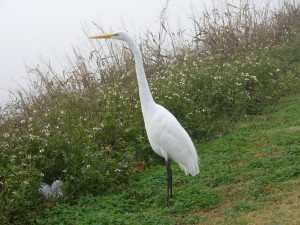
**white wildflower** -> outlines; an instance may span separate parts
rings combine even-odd
[[[41,184],[39,189],[38,189],[44,196],[44,197],[48,199],[48,198],[59,197],[63,196],[62,188],[63,184],[64,183],[60,180],[55,180],[52,184],[51,186],[45,183],[43,183]]]

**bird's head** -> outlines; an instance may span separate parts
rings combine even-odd
[[[109,38],[114,39],[121,40],[125,41],[128,36],[129,36],[127,32],[123,30],[120,30],[109,34],[105,34],[94,36],[89,37],[89,38],[94,39],[98,39]]]

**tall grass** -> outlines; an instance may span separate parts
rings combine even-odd
[[[121,190],[135,173],[141,172],[144,167],[159,163],[159,160],[151,150],[145,133],[138,95],[133,56],[126,45],[108,40],[104,42],[90,43],[91,49],[88,57],[74,48],[74,60],[70,60],[69,68],[61,74],[57,72],[49,65],[39,66],[29,69],[32,78],[30,87],[15,92],[16,99],[1,110],[0,125],[1,138],[0,143],[0,171],[0,220],[7,224],[32,223],[43,208],[50,207],[57,201],[72,202],[80,195],[102,193]],[[257,113],[266,105],[272,104],[299,84],[299,54],[300,39],[299,35],[300,7],[295,3],[286,1],[280,10],[273,12],[269,8],[257,9],[248,2],[241,6],[228,5],[224,13],[218,13],[217,9],[192,19],[194,29],[191,42],[185,42],[185,30],[173,31],[169,29],[168,21],[162,20],[159,32],[155,34],[150,31],[138,40],[143,54],[145,67],[151,90],[156,101],[165,106],[177,117],[195,140],[210,139],[228,132],[231,123],[241,116]],[[64,198],[45,200],[37,191],[41,182],[52,183],[56,178],[64,181]]]
[[[230,55],[256,49],[263,48],[271,43],[277,43],[287,36],[292,35],[294,28],[299,28],[300,23],[298,19],[299,17],[299,13],[295,2],[284,1],[282,7],[276,11],[270,9],[270,1],[265,4],[264,8],[259,8],[254,4],[247,0],[243,5],[237,6],[231,4],[227,4],[225,9],[215,9],[211,12],[206,11],[201,17],[193,16],[193,22],[195,29],[195,34],[194,39],[198,44],[199,48],[202,50],[204,49],[213,54],[221,53],[225,55]]]

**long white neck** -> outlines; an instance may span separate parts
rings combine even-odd
[[[143,113],[144,113],[146,108],[154,104],[154,101],[150,91],[148,83],[146,77],[143,64],[142,57],[139,47],[135,41],[134,40],[134,39],[129,36],[127,36],[125,41],[126,41],[133,53],[135,61],[137,79],[138,83],[140,100],[142,108]]]

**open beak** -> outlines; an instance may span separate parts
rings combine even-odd
[[[110,34],[105,34],[96,36],[92,36],[88,38],[94,39],[109,38],[110,38],[117,35],[118,34],[112,33]]]

